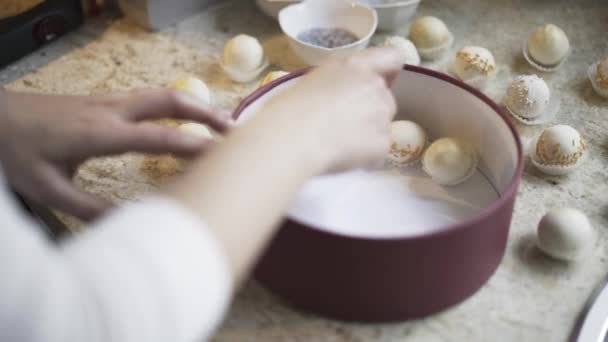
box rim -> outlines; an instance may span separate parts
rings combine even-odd
[[[449,75],[423,67],[405,64],[402,70],[421,74],[447,82],[465,90],[485,103],[493,109],[495,113],[501,117],[509,129],[516,144],[517,152],[517,164],[515,172],[507,188],[496,201],[485,207],[477,214],[465,220],[447,225],[435,231],[407,236],[375,237],[360,237],[326,230],[314,225],[308,224],[289,216],[285,216],[286,220],[330,236],[361,241],[397,241],[433,238],[450,234],[474,225],[489,218],[516,196],[523,173],[524,167],[524,159],[523,146],[516,128],[506,111],[479,90]],[[238,119],[245,109],[273,89],[281,84],[304,75],[315,67],[309,67],[286,75],[258,89],[244,99],[237,107],[233,113],[233,119]]]

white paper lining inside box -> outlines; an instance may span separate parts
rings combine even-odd
[[[431,180],[418,165],[396,170],[370,171],[358,170],[336,175],[318,177],[305,184],[288,212],[289,217],[307,225],[335,233],[362,237],[383,238],[414,236],[443,229],[447,226],[473,217],[500,197],[500,193],[506,190],[514,175],[517,163],[517,146],[509,128],[489,105],[460,87],[423,74],[403,71],[393,86],[400,112],[396,119],[410,119],[423,126],[431,138],[438,138],[446,135],[467,140],[479,150],[480,162],[474,175],[464,183],[451,187],[441,186]],[[266,100],[293,85],[297,78],[277,86],[245,109],[240,120],[245,120],[260,109]]]
[[[411,167],[401,173],[395,170],[379,171],[375,172],[357,171],[331,176],[319,177],[307,183],[303,188],[290,211],[290,216],[300,222],[340,234],[370,237],[390,237],[408,235],[417,235],[439,230],[443,227],[471,217],[498,198],[498,194],[482,173],[477,172],[465,182],[455,187],[444,187],[431,180],[419,167]]]

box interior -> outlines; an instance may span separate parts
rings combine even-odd
[[[480,161],[476,171],[470,179],[456,186],[440,186],[423,172],[419,163],[410,167],[398,169],[388,166],[382,171],[355,170],[339,174],[316,177],[304,185],[288,213],[290,218],[315,228],[343,235],[372,238],[390,238],[416,236],[444,229],[451,225],[471,218],[498,199],[508,188],[516,174],[518,157],[516,141],[508,125],[488,104],[464,89],[434,77],[411,71],[403,70],[393,86],[399,109],[396,119],[405,119],[415,121],[425,129],[431,140],[447,136],[464,139],[477,148]],[[239,120],[245,120],[255,114],[270,97],[275,96],[297,82],[296,78],[278,85],[249,106],[243,111]]]

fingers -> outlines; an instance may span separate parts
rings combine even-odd
[[[76,187],[69,178],[50,165],[41,165],[38,170],[38,175],[34,181],[37,185],[36,191],[37,195],[35,199],[41,202],[49,204],[55,208],[84,220],[89,221],[96,218],[111,208],[112,204],[102,199],[86,193],[76,188]]]
[[[384,86],[376,86],[369,84],[370,89],[367,96],[369,100],[368,103],[369,107],[376,115],[371,116],[371,118],[376,125],[382,130],[378,132],[387,134],[387,124],[392,121],[396,114],[398,109],[398,106],[394,95],[390,89]]]
[[[381,95],[382,98],[381,103],[382,103],[386,105],[386,113],[388,116],[388,120],[389,122],[393,120],[393,119],[397,113],[398,107],[396,100],[393,93],[388,89],[384,89],[384,90]]]
[[[230,114],[225,111],[217,109],[213,109],[197,100],[193,97],[183,92],[171,89],[153,89],[151,90],[143,90],[136,92],[131,96],[124,100],[124,115],[131,120],[136,121],[165,118],[173,118],[194,121],[207,124],[219,132],[225,132],[229,126],[228,122],[230,118]]]
[[[402,57],[397,50],[389,48],[375,48],[364,50],[350,57],[351,61],[369,68],[374,72],[382,76],[390,86],[403,67],[403,62]]]
[[[116,154],[126,152],[137,152],[157,154],[164,153],[169,153],[181,156],[190,156],[199,153],[213,141],[196,135],[183,132],[174,128],[166,127],[152,123],[141,123],[137,125],[130,126],[118,135],[103,153],[108,154]]]

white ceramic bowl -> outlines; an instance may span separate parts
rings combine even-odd
[[[307,0],[301,3],[289,6],[280,11],[278,20],[282,30],[288,37],[290,46],[300,58],[310,65],[317,65],[330,56],[344,56],[365,48],[368,44],[377,27],[378,18],[375,10],[368,6],[358,3],[353,0]],[[303,42],[297,38],[299,34],[313,28],[340,28],[348,30],[359,37],[358,41],[341,47],[330,49]]]
[[[291,4],[301,2],[297,0],[273,1],[271,0],[256,0],[256,4],[261,11],[267,15],[276,19],[278,17],[278,13],[285,7]]]
[[[359,0],[360,2],[368,4],[377,11],[378,19],[378,29],[384,31],[400,31],[406,29],[411,19],[415,14],[421,0],[385,0],[384,3],[373,4],[373,1],[367,0]]]

